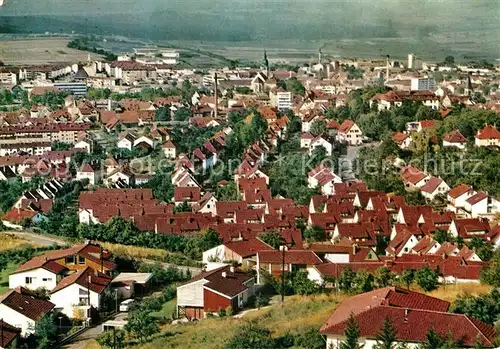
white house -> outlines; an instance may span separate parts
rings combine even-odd
[[[454,130],[443,135],[443,147],[454,147],[464,150],[468,141],[462,134],[459,130]]]
[[[440,178],[435,177],[431,177],[420,189],[421,192],[424,197],[429,200],[433,200],[438,194],[446,194],[450,189],[450,188],[445,181]]]
[[[76,179],[81,181],[84,180],[88,180],[90,185],[96,185],[100,182],[102,178],[102,174],[100,170],[94,165],[88,164],[90,163],[85,163],[82,167],[78,169],[76,175]]]
[[[327,156],[331,156],[333,149],[333,140],[329,140],[328,137],[320,135],[312,140],[311,141],[309,147],[309,155],[313,154],[314,149],[318,147],[322,147],[325,149],[326,153]]]
[[[21,329],[21,334],[24,338],[35,332],[35,324],[54,309],[54,304],[48,301],[37,298],[31,291],[21,287],[16,287],[18,288],[9,291],[0,298],[0,315],[4,320],[8,320],[10,325]]]
[[[120,149],[126,149],[130,151],[131,151],[137,138],[136,136],[131,133],[127,132],[126,134],[121,137],[120,138],[117,143],[117,147]]]
[[[90,317],[92,308],[99,310],[102,304],[104,290],[105,291],[111,283],[111,277],[95,270],[87,266],[86,268],[68,276],[61,281],[50,293],[50,300],[55,305],[55,309],[65,314],[70,318],[81,318],[86,319]]]
[[[13,289],[20,286],[33,290],[40,288],[43,288],[47,290],[51,290],[55,288],[57,284],[69,270],[64,266],[52,260],[50,260],[45,262],[35,258],[22,265],[12,273],[9,276],[9,288]]]
[[[206,192],[197,203],[196,203],[193,208],[197,211],[195,212],[204,213],[209,213],[213,216],[217,215],[216,214],[216,204],[218,200],[216,198],[212,193],[208,192]]]
[[[165,142],[162,147],[164,154],[167,159],[175,159],[176,157],[176,148],[173,142],[169,140],[170,141]]]
[[[469,213],[470,217],[475,218],[491,213],[491,211],[488,206],[489,198],[487,194],[483,192],[478,192],[473,195],[466,200],[464,206],[464,210]]]
[[[339,142],[346,143],[350,145],[358,145],[362,143],[363,139],[363,134],[361,130],[355,122],[351,120],[345,120],[340,126],[337,134],[337,138]]]

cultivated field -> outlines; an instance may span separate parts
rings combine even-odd
[[[39,38],[37,39],[9,40],[0,40],[0,61],[7,65],[33,65],[42,64],[65,63],[69,62],[74,63],[80,61],[86,61],[88,57],[88,52],[67,48],[68,39],[60,38]],[[91,53],[91,57],[97,59],[101,56]]]

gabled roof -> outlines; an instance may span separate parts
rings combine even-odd
[[[17,288],[9,291],[0,298],[0,304],[3,304],[20,314],[32,320],[37,321],[54,308],[54,304],[48,301],[37,298],[35,296],[32,292],[25,288],[21,287],[17,287]]]
[[[435,192],[440,185],[444,182],[441,178],[436,177],[432,177],[419,189],[423,192],[425,192],[431,194]]]
[[[452,131],[447,133],[443,135],[443,141],[445,141],[451,143],[467,143],[468,141],[459,130],[454,130]]]
[[[87,266],[86,268],[68,276],[60,281],[56,287],[51,291],[51,295],[73,284],[76,284],[92,291],[99,294],[103,292],[111,282],[111,277],[103,273],[97,271]]]
[[[322,263],[322,261],[313,251],[307,250],[289,250],[285,252],[285,264],[296,264],[313,265]],[[258,257],[259,263],[281,264],[283,259],[283,252],[276,250],[268,250],[266,251],[259,251],[257,255]]]
[[[479,192],[477,193],[466,200],[469,204],[474,205],[486,199],[488,199],[488,195],[485,193],[483,192]]]
[[[15,327],[2,320],[0,320],[0,346],[1,344],[5,348],[9,346],[9,344],[13,342],[16,337],[20,336],[21,332],[21,329]]]
[[[495,139],[500,140],[500,132],[496,128],[491,125],[487,125],[482,129],[478,130],[477,134],[475,137],[478,139]]]
[[[355,124],[356,123],[352,120],[346,119],[340,126],[338,130],[339,133],[345,133],[349,132],[349,131]]]
[[[465,184],[460,184],[460,185],[452,189],[448,192],[448,194],[450,197],[455,199],[471,191],[472,189],[472,187]]]
[[[253,238],[248,240],[235,241],[231,241],[224,244],[225,247],[230,250],[233,251],[243,258],[244,258],[256,255],[258,251],[264,250],[268,250],[272,247],[257,238]]]

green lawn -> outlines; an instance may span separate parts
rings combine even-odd
[[[157,318],[171,318],[173,313],[176,308],[176,299],[173,299],[163,304],[162,308],[161,310],[157,312],[153,312],[151,315]]]
[[[9,288],[9,276],[19,265],[20,264],[13,263],[9,263],[6,268],[1,271],[0,274],[0,295],[4,294]]]

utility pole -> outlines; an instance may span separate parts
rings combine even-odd
[[[0,322],[1,334],[0,332],[1,345],[2,349],[4,346],[4,325],[3,318],[0,318]]]
[[[87,280],[87,292],[88,304],[87,317],[90,318],[90,291],[91,275],[88,275]]]
[[[282,285],[281,296],[281,301],[282,305],[284,304],[285,290],[285,256],[286,246],[284,245],[281,246],[282,252],[282,266],[281,281]]]
[[[215,97],[215,119],[219,118],[218,117],[218,76],[216,72],[214,76],[215,82],[215,89],[214,93]]]

